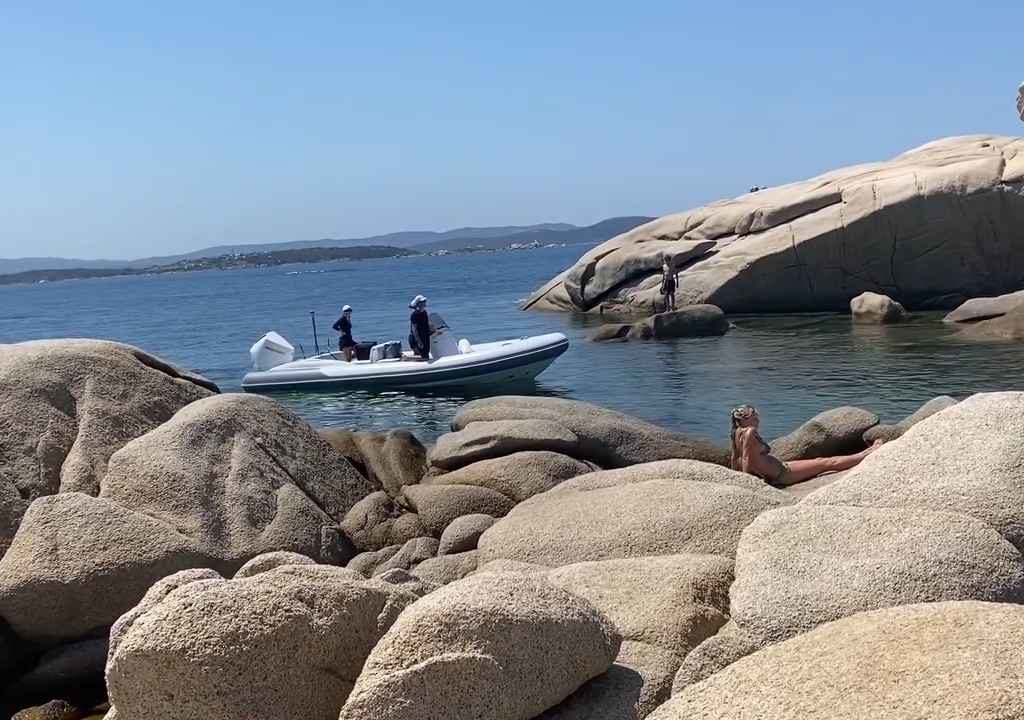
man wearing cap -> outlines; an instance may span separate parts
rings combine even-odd
[[[331,326],[334,330],[340,333],[339,344],[339,349],[342,353],[346,362],[351,362],[356,345],[352,335],[352,325],[351,321],[352,309],[350,305],[343,305],[340,318]]]
[[[417,354],[420,361],[427,361],[429,357],[431,332],[429,318],[426,308],[428,299],[421,295],[417,295],[409,304],[413,311],[410,316],[410,333],[409,340],[411,349]]]

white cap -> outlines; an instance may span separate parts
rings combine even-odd
[[[351,306],[346,304],[342,308],[342,313],[350,312],[352,311],[352,307]]]
[[[409,308],[414,308],[419,304],[427,302],[427,298],[421,294],[417,294],[409,304]]]

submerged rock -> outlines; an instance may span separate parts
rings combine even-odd
[[[882,324],[899,322],[905,319],[908,314],[902,305],[888,296],[871,292],[865,292],[853,298],[850,302],[850,311],[855,321]]]
[[[713,305],[699,304],[684,307],[674,311],[668,311],[655,314],[648,318],[631,324],[606,325],[596,331],[591,337],[592,341],[627,340],[661,340],[679,338],[717,336],[724,335],[729,329],[730,325],[721,309]]]
[[[571,267],[536,291],[524,307],[577,311],[651,314],[660,303],[660,260],[671,258],[679,269],[677,299],[680,305],[711,303],[729,313],[846,310],[850,299],[865,291],[890,292],[896,289],[909,308],[939,304],[949,307],[967,297],[997,294],[1019,289],[1024,267],[1024,239],[1017,230],[1024,222],[1024,139],[989,135],[943,138],[884,162],[868,163],[835,170],[814,178],[754,192],[652,221],[590,249]]]

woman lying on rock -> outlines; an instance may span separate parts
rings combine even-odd
[[[829,472],[837,472],[850,469],[857,465],[883,442],[878,441],[861,452],[852,455],[817,458],[784,462],[770,453],[771,449],[758,432],[760,418],[756,409],[748,405],[742,405],[731,412],[731,465],[734,470],[739,470],[759,477],[771,485],[784,486],[799,483]]]

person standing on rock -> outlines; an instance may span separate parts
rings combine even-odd
[[[344,305],[339,319],[333,324],[332,329],[340,333],[339,342],[339,349],[342,353],[346,362],[351,362],[356,345],[352,335],[352,325],[351,321],[352,313],[352,308],[348,305]]]
[[[770,447],[759,434],[760,417],[756,409],[747,404],[734,409],[731,414],[731,468],[759,477],[770,485],[783,486],[799,483],[829,472],[837,472],[853,468],[882,444],[881,439],[864,450],[853,455],[817,458],[784,462],[772,454]]]
[[[677,271],[672,266],[667,258],[663,261],[662,272],[662,277],[660,291],[663,297],[663,307],[666,312],[676,310]]]
[[[429,317],[427,310],[427,299],[422,295],[418,295],[409,303],[413,311],[410,316],[410,330],[409,341],[411,349],[417,354],[419,360],[426,362],[429,358],[431,333]]]

